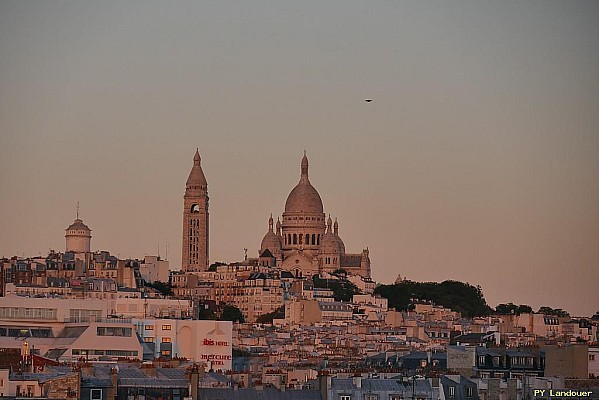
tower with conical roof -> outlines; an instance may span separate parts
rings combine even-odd
[[[77,211],[76,218],[72,224],[68,226],[65,230],[66,247],[65,252],[83,253],[89,253],[91,246],[91,229],[86,225],[83,222],[79,217],[79,202],[77,205]]]
[[[193,166],[186,183],[186,189],[184,197],[183,224],[182,247],[182,262],[181,266],[183,271],[204,271],[208,269],[209,257],[209,220],[208,205],[209,201],[207,187],[207,182],[201,167],[201,158],[198,150],[196,150]]]

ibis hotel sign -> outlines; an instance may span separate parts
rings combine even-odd
[[[219,370],[230,370],[232,367],[232,323],[224,321],[200,321],[211,325],[210,326],[211,329],[206,332],[201,341],[199,361],[204,362],[208,369]]]

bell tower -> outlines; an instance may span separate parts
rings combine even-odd
[[[209,264],[209,220],[208,205],[209,201],[207,187],[207,182],[201,167],[201,157],[197,149],[194,158],[193,166],[186,183],[186,189],[184,197],[182,251],[182,262],[181,266],[183,271],[204,271],[208,269]]]

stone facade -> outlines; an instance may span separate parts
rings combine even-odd
[[[66,246],[66,252],[83,253],[89,253],[91,246],[91,230],[88,226],[84,224],[82,220],[78,216],[75,220],[70,226],[66,228],[65,232]]]
[[[274,222],[272,215],[269,219],[269,229],[261,243],[259,255],[271,254],[281,268],[292,273],[296,277],[307,277],[324,272],[332,272],[338,269],[344,269],[348,272],[370,278],[370,262],[368,249],[364,249],[362,253],[354,254],[345,253],[345,245],[339,234],[339,224],[337,220],[333,221],[330,216],[326,219],[321,198],[318,192],[312,185],[309,180],[307,156],[304,154],[301,164],[300,182],[292,189],[287,199],[282,217],[282,221],[277,219],[276,232],[273,228]]]
[[[181,266],[183,271],[206,271],[209,265],[209,223],[207,182],[201,167],[201,159],[197,149],[194,158],[194,164],[187,180],[184,198],[183,223],[182,254],[182,262]]]
[[[68,375],[50,380],[43,385],[46,398],[51,399],[73,399],[80,398],[80,386],[81,378],[79,373],[75,372]]]

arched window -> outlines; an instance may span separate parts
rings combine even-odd
[[[317,245],[320,245],[320,236],[322,235],[318,234],[317,239]]]
[[[312,234],[312,245],[315,245],[316,243],[316,235],[314,234]]]
[[[297,234],[294,233],[293,236],[293,244],[297,244]]]
[[[301,234],[299,234],[299,244],[302,245],[303,243],[303,235]]]

